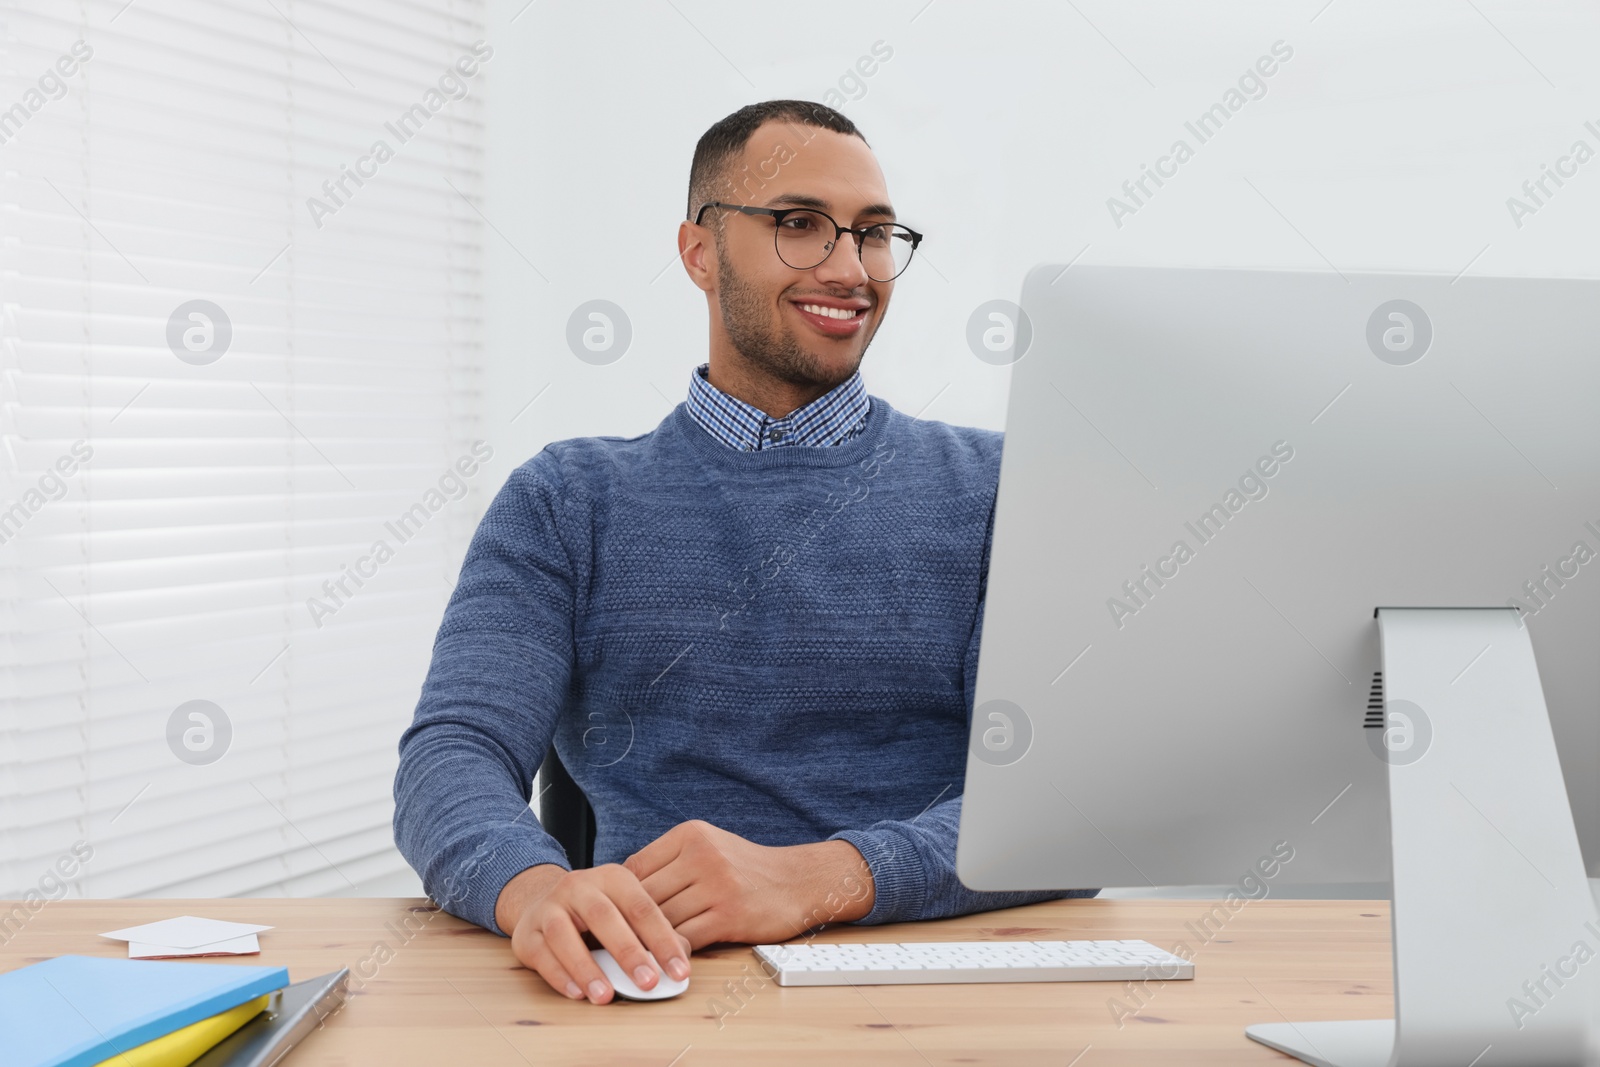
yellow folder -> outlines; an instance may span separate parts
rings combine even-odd
[[[229,1010],[191,1024],[102,1061],[95,1067],[186,1067],[233,1032],[267,1008],[271,994],[266,994]]]

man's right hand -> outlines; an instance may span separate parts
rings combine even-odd
[[[628,869],[617,863],[573,872],[548,864],[525,869],[507,883],[496,900],[495,919],[502,930],[510,932],[514,956],[525,966],[541,975],[552,988],[570,997],[602,1004],[611,1001],[615,993],[592,957],[582,935],[588,931],[644,989],[652,989],[660,979],[647,954],[651,952],[673,978],[689,978],[690,941],[676,933],[648,892]]]

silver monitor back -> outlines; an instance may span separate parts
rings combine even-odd
[[[1600,864],[1600,816],[1596,786],[1600,714],[1600,283],[1590,281],[1313,272],[1041,265],[1026,277],[1022,305],[1032,337],[1013,368],[957,859],[960,880],[978,890],[1209,884],[1385,882],[1390,873],[1386,759],[1426,758],[1428,723],[1387,731],[1382,705],[1376,606],[1451,607],[1523,605],[1589,874]]]

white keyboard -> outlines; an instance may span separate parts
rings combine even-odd
[[[764,969],[781,986],[805,986],[1066,981],[1108,981],[1193,979],[1193,963],[1140,940],[1084,940],[1074,941],[949,942],[754,945]]]

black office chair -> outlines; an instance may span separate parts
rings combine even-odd
[[[583,792],[564,767],[552,742],[542,765],[545,778],[539,803],[538,816],[542,825],[565,849],[570,864],[573,870],[592,867],[596,824],[593,811]]]

